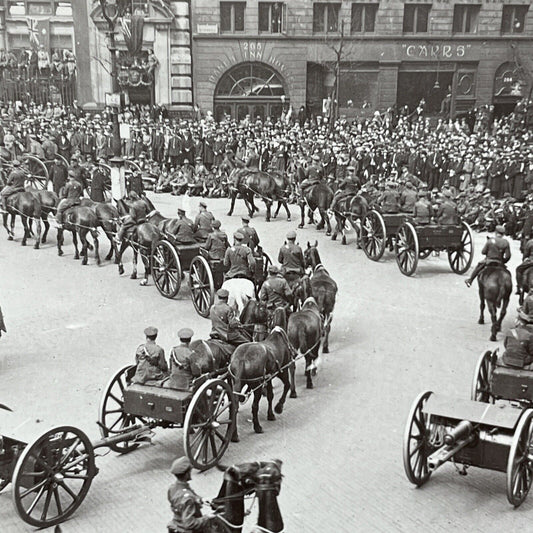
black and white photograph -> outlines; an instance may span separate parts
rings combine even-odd
[[[533,364],[533,4],[527,0],[0,0],[0,532],[5,533],[401,533],[529,531],[533,514]]]

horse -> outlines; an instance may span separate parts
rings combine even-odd
[[[36,241],[34,245],[34,249],[39,249],[41,234],[41,226],[42,206],[39,198],[29,191],[22,191],[10,195],[7,200],[7,212],[3,212],[3,225],[8,234],[8,240],[14,240],[14,229],[16,216],[20,215],[24,229],[24,234],[21,245],[26,247],[27,239],[32,235],[30,224],[30,220],[35,220],[37,231]],[[7,221],[8,215],[11,215],[10,228],[8,228]]]
[[[338,287],[336,283],[331,277],[323,265],[317,248],[319,243],[316,240],[313,246],[307,243],[307,248],[304,252],[304,259],[306,267],[312,268],[312,274],[310,278],[311,293],[319,307],[320,313],[324,320],[324,326],[323,333],[324,337],[323,344],[323,353],[329,353],[329,336]]]
[[[41,240],[42,245],[46,243],[50,224],[47,219],[49,215],[56,212],[59,199],[55,192],[46,190],[29,189],[39,200],[41,204],[41,221],[45,227]],[[31,220],[30,222],[30,231],[31,229]]]
[[[497,334],[501,329],[502,321],[505,316],[512,290],[512,280],[511,273],[506,269],[499,266],[489,266],[484,268],[478,277],[478,283],[480,303],[480,316],[478,322],[480,324],[484,324],[484,314],[485,302],[487,303],[492,323],[490,341],[497,341]],[[501,306],[501,311],[498,319],[497,312]]]
[[[250,300],[254,298],[255,294],[255,286],[253,282],[246,278],[232,278],[224,281],[221,287],[229,292],[228,304],[235,309],[237,313],[242,313],[245,307]]]
[[[301,211],[301,221],[298,227],[303,229],[305,222],[305,207],[307,204],[308,212],[309,224],[314,224],[313,213],[318,209],[321,219],[317,226],[317,230],[322,230],[326,224],[327,229],[326,232],[327,237],[331,235],[331,223],[327,211],[333,199],[334,194],[331,188],[326,183],[320,182],[302,190],[299,203]]]
[[[83,255],[82,265],[88,265],[88,249],[92,248],[87,239],[87,234],[90,233],[93,239],[95,256],[97,265],[100,265],[98,233],[97,228],[99,223],[95,213],[91,208],[78,205],[69,208],[64,212],[63,219],[63,227],[58,227],[57,240],[58,255],[62,257],[63,253],[62,247],[64,240],[64,229],[71,231],[75,252],[74,260],[78,260],[80,257],[78,246],[77,236],[79,236],[82,246],[82,250],[81,254]]]
[[[268,409],[267,416],[268,420],[275,420],[275,416],[272,410],[273,396],[272,378],[276,376],[283,382],[284,386],[282,395],[274,409],[276,413],[281,414],[289,388],[294,390],[294,383],[290,383],[289,368],[293,359],[293,351],[286,333],[279,327],[275,327],[264,341],[247,343],[238,346],[230,358],[229,373],[233,381],[234,394],[242,396],[241,390],[245,382],[253,391],[254,397],[252,407],[253,426],[256,433],[263,433],[258,417],[258,410],[263,388],[265,388],[268,402]],[[234,431],[237,435],[237,426]]]
[[[347,220],[357,233],[357,243],[359,243],[360,231],[356,221],[361,221],[366,215],[369,209],[369,204],[365,197],[358,195],[354,196],[348,197],[342,199],[338,202],[334,211],[336,222],[334,231],[332,236],[332,240],[336,240],[339,230],[342,234],[341,244],[346,245],[346,241],[345,226]]]
[[[292,289],[293,293],[293,310],[296,311],[301,308],[301,306],[310,295],[311,297],[311,288],[310,279],[308,275],[304,275],[298,280],[294,284]]]
[[[270,170],[269,173],[275,181],[277,186],[277,194],[278,206],[276,210],[273,215],[273,218],[277,218],[281,207],[283,206],[286,212],[288,221],[292,220],[291,219],[291,214],[288,208],[287,199],[291,193],[291,181],[288,176],[279,171],[274,170]]]
[[[257,212],[253,199],[254,194],[259,196],[265,204],[266,210],[266,222],[271,221],[271,209],[273,202],[277,200],[282,202],[285,207],[287,214],[287,220],[290,221],[290,212],[286,203],[285,192],[278,184],[275,177],[265,172],[259,171],[250,171],[246,169],[242,169],[241,171],[233,172],[230,177],[233,182],[231,197],[231,204],[228,216],[232,215],[237,194],[240,193],[245,201],[251,218],[256,210]],[[277,180],[281,183],[279,176]]]
[[[258,501],[259,511],[257,525],[257,532],[280,533],[284,531],[284,524],[280,509],[277,501],[277,497],[280,492],[282,478],[281,469],[282,462],[279,460],[273,460],[263,464],[257,472],[255,476],[255,490]]]
[[[268,313],[266,307],[266,305],[259,301],[252,299],[250,299],[240,313],[240,321],[244,326],[247,331],[253,328],[252,337],[253,341],[259,341],[264,340],[267,335],[268,323]]]
[[[93,209],[97,217],[99,228],[100,226],[110,242],[110,249],[104,260],[111,260],[115,255],[115,262],[118,255],[118,253],[114,236],[116,235],[120,218],[118,210],[115,206],[110,203],[104,202],[95,202],[89,199],[82,199],[80,205]]]
[[[533,264],[523,272],[522,280],[522,284],[518,288],[520,293],[519,296],[519,304],[522,305],[524,300],[524,295],[528,293],[530,288],[533,287]]]
[[[309,389],[313,388],[312,374],[316,372],[317,367],[316,362],[319,356],[319,352],[322,335],[322,319],[318,305],[313,297],[309,297],[303,304],[300,310],[291,314],[288,321],[287,332],[290,343],[299,354],[304,355],[306,366],[305,373],[307,382],[305,386]],[[291,373],[294,376],[294,366],[292,364]],[[296,391],[293,396],[291,392],[291,397],[296,397]],[[291,379],[294,383],[294,377]]]

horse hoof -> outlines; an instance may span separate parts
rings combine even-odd
[[[342,245],[346,245],[347,243],[345,238],[343,238],[341,242]]]
[[[34,247],[34,249],[38,250],[40,248],[38,244],[35,244]]]
[[[8,241],[13,241],[14,240],[13,236],[9,235],[8,237]]]
[[[260,426],[254,426],[254,432],[259,434],[263,433],[263,428]]]
[[[337,234],[336,236],[335,234],[331,236],[331,240],[334,241],[338,240],[337,239]]]
[[[140,283],[140,286],[146,286],[148,285],[148,281],[147,279],[143,279]]]
[[[271,216],[273,217],[271,218],[276,219],[277,217],[277,215],[275,214]]]
[[[297,394],[295,391],[293,392],[290,393],[290,398],[297,398]]]
[[[274,421],[276,420],[276,416],[272,413],[273,414],[268,414],[267,419],[270,421]],[[279,412],[276,406],[276,412],[279,413]]]
[[[287,221],[290,222],[291,220],[290,216],[289,218],[288,216]]]
[[[329,353],[329,347],[324,347],[323,349],[323,353]]]
[[[63,256],[64,254],[65,253],[61,250],[58,250],[58,256]]]
[[[137,279],[137,275],[134,273],[133,272],[130,276],[130,279],[134,280]]]
[[[88,261],[84,260],[83,260],[81,264],[83,265],[81,266],[85,266],[88,265]]]
[[[240,442],[240,440],[238,436],[239,435],[233,435],[231,439],[231,442],[236,443]]]
[[[21,244],[21,246],[26,246],[26,242],[23,241]]]
[[[308,382],[306,386],[307,389],[313,389],[314,387],[313,383],[309,382]]]
[[[42,239],[42,244],[46,244],[47,242],[47,240],[46,239]]]
[[[326,232],[326,236],[329,236],[327,237],[331,236],[331,232]]]
[[[490,337],[490,341],[494,342],[498,340],[497,339],[495,335],[493,335]]]
[[[299,224],[298,227],[300,229],[304,228],[304,224]]]
[[[479,319],[478,322],[478,324],[484,324],[484,320],[483,319]]]
[[[74,260],[78,260],[81,258],[78,256],[74,256]]]
[[[230,216],[233,214],[230,212],[228,212],[226,216]]]
[[[123,275],[124,273],[124,269],[122,265],[119,265],[118,270],[119,275]]]
[[[282,414],[283,410],[283,405],[277,404],[274,409],[277,414]],[[272,418],[275,419],[275,418],[276,417]]]

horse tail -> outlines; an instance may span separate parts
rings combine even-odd
[[[298,349],[301,354],[305,353],[307,350],[307,340],[306,329],[302,327],[300,327],[297,334],[298,336]]]

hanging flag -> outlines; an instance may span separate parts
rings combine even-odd
[[[131,18],[122,18],[120,22],[121,24],[121,28],[124,38],[125,43],[131,56],[138,56],[142,49],[144,18],[142,15],[132,15]]]
[[[38,24],[38,20],[27,16],[26,21],[29,29],[29,33],[30,43],[33,48],[38,48],[40,44],[39,37]]]
[[[38,49],[42,45],[47,52],[50,52],[50,19],[35,19],[30,17],[26,17],[26,20],[29,32],[30,44],[33,49]]]

